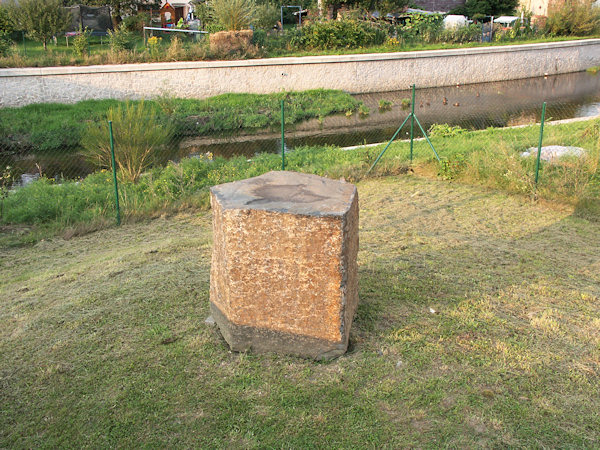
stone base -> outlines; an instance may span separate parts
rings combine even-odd
[[[222,335],[233,351],[251,351],[259,353],[266,353],[273,352],[320,360],[326,360],[335,358],[345,353],[349,342],[335,342],[273,330],[263,329],[250,326],[232,324],[212,301],[210,305],[211,315],[218,324]]]

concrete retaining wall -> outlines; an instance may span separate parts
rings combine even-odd
[[[203,98],[229,92],[269,93],[283,91],[323,88],[339,89],[353,93],[380,92],[405,89],[413,83],[420,87],[444,86],[516,79],[580,71],[592,66],[600,65],[600,39],[495,47],[396,53],[263,59],[238,61],[189,62],[71,67],[0,69],[0,106],[17,106],[40,102],[58,102],[71,103],[86,99],[114,98],[119,99],[151,97],[166,93],[175,97]]]

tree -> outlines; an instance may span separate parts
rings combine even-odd
[[[19,0],[18,4],[13,0],[8,5],[9,15],[19,28],[26,31],[31,38],[42,42],[45,50],[47,49],[47,42],[54,36],[66,30],[71,22],[71,16],[68,11],[63,8],[61,0]]]
[[[0,32],[11,33],[14,31],[14,26],[12,22],[8,13],[8,11],[0,2]]]
[[[409,0],[323,0],[322,2],[324,7],[332,6],[336,9],[343,5],[345,5],[351,8],[356,8],[368,11],[378,11],[383,14],[385,13],[402,11],[409,4]]]
[[[477,15],[490,16],[508,15],[514,12],[519,3],[519,0],[467,0],[465,4],[465,9],[469,17],[472,18]]]

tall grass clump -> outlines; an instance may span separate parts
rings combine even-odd
[[[252,22],[255,10],[255,4],[253,0],[214,0],[211,2],[212,16],[228,31],[238,31],[248,29]]]
[[[108,121],[112,121],[114,140],[116,166],[122,177],[126,180],[136,182],[142,173],[157,160],[160,152],[173,138],[174,127],[170,120],[166,119],[159,115],[155,108],[148,108],[144,101],[137,103],[128,102],[121,106],[109,109],[107,116],[107,121],[102,121],[99,125],[95,124],[89,125],[82,140],[82,144],[90,161],[98,168],[111,168],[111,152]]]

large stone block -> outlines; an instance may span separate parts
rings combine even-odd
[[[211,189],[211,201],[213,212],[213,248],[210,287],[211,312],[225,339],[234,351],[276,352],[320,359],[333,358],[344,353],[347,348],[351,324],[358,304],[357,258],[358,246],[358,194],[354,185],[312,175],[289,172],[272,172],[250,179],[216,186]]]

